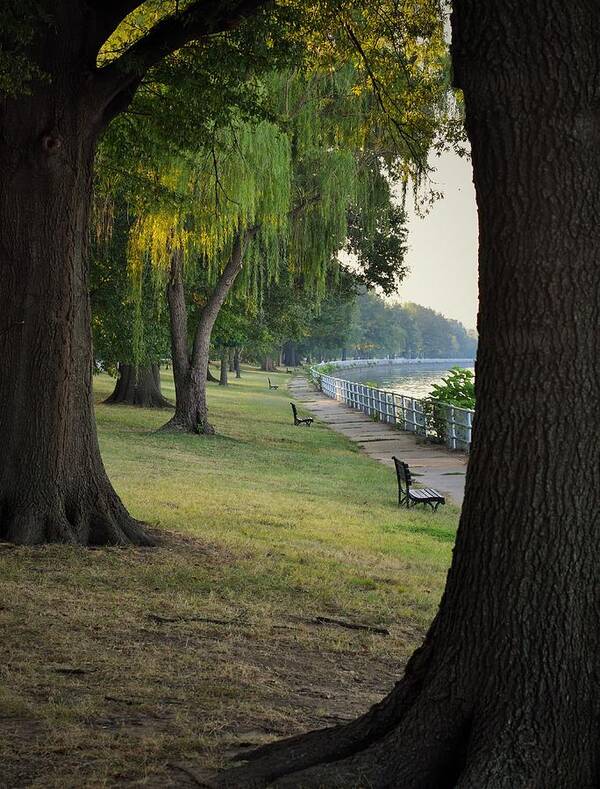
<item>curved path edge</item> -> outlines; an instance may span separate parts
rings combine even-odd
[[[305,377],[295,377],[287,384],[291,397],[298,401],[320,421],[332,429],[358,444],[365,454],[381,463],[393,467],[393,455],[408,463],[418,483],[424,486],[434,488],[444,494],[455,504],[462,505],[468,456],[462,453],[454,453],[432,444],[420,443],[413,434],[399,431],[389,424],[375,422],[361,411],[349,407],[324,395],[313,387]]]

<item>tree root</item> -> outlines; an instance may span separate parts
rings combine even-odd
[[[198,785],[219,789],[372,789],[543,789],[550,787],[589,789],[597,787],[600,776],[595,705],[575,699],[576,716],[572,698],[567,698],[559,722],[549,713],[541,719],[536,704],[523,705],[523,699],[510,684],[502,692],[496,683],[485,688],[488,677],[473,670],[457,671],[454,661],[427,660],[426,654],[420,667],[413,666],[388,697],[362,717],[346,725],[307,734],[261,747],[240,757],[245,763],[214,776],[195,775]],[[564,697],[559,696],[553,710],[554,716]]]
[[[3,540],[23,545],[31,545],[47,543],[62,543],[87,546],[120,545],[152,546],[156,543],[146,532],[142,523],[131,517],[106,479],[106,489],[100,493],[96,490],[94,494],[83,486],[64,495],[55,494],[50,501],[39,500],[25,505],[9,505],[6,501],[0,508],[0,536]]]
[[[430,634],[422,646],[413,655],[407,665],[404,677],[389,695],[359,718],[348,723],[290,738],[262,746],[241,756],[246,763],[213,777],[206,785],[221,789],[228,787],[263,787],[273,783],[278,786],[278,780],[292,774],[290,786],[294,786],[293,782],[300,774],[308,781],[314,780],[310,768],[315,768],[314,776],[324,769],[328,771],[328,780],[334,780],[335,773],[327,765],[353,758],[387,736],[408,713],[419,696],[432,655],[432,639]],[[312,782],[306,786],[330,786]],[[429,632],[433,633],[435,629],[435,620]]]
[[[453,789],[464,764],[465,752],[464,743],[468,741],[469,719],[460,705],[447,699],[436,698],[425,690],[421,701],[405,713],[401,721],[383,736],[372,740],[374,729],[367,727],[362,740],[356,739],[351,746],[348,731],[377,712],[381,713],[383,708],[379,705],[353,724],[308,734],[288,741],[259,749],[262,756],[257,760],[204,780],[206,786],[215,789],[243,789],[271,786],[283,789],[390,789]],[[301,769],[302,762],[312,766]],[[400,684],[388,699],[400,689]]]
[[[122,406],[127,406],[154,409],[173,409],[175,405],[162,395],[153,395],[140,401],[134,398],[123,398],[117,399],[113,394],[103,401],[103,405]]]
[[[195,422],[190,420],[185,420],[180,418],[175,414],[167,423],[159,428],[157,432],[162,433],[201,435],[216,435],[215,428],[205,419],[203,420],[199,419]]]

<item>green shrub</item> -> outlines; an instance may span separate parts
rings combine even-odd
[[[446,439],[446,410],[442,404],[446,404],[472,410],[475,406],[474,373],[470,370],[458,367],[453,367],[446,378],[442,378],[442,384],[433,385],[432,390],[427,398],[423,400],[426,417],[427,433],[436,442],[443,443]]]
[[[473,409],[475,405],[474,373],[470,370],[458,367],[452,367],[447,378],[443,378],[441,384],[434,385],[427,399],[436,400],[463,408]]]
[[[315,366],[311,366],[308,373],[309,379],[317,389],[322,390],[322,382],[321,380],[323,375],[331,375],[336,369],[336,365],[332,363],[328,363]]]

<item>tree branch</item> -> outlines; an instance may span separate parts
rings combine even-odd
[[[224,2],[217,0],[198,0],[180,12],[173,13],[159,21],[143,36],[135,42],[121,55],[98,71],[97,80],[106,108],[117,99],[116,112],[111,112],[111,117],[124,109],[117,97],[122,93],[130,101],[145,73],[164,58],[192,41],[196,41],[234,28],[247,18],[254,14],[271,0],[230,0]],[[116,6],[133,5],[133,2],[117,3],[110,3]]]
[[[99,15],[108,18],[118,18],[123,19],[136,8],[142,5],[145,0],[85,0],[88,6],[94,10]]]
[[[310,197],[306,198],[299,203],[294,207],[293,207],[289,213],[289,218],[293,221],[299,217],[307,208],[313,205],[318,204],[321,200],[321,194],[315,194]]]
[[[94,13],[101,24],[102,44],[106,41],[123,20],[133,11],[143,4],[144,0],[85,0],[86,4]]]
[[[248,242],[254,238],[261,229],[261,224],[259,223],[240,231],[235,236],[231,255],[204,307],[202,308],[195,335],[192,356],[192,367],[197,368],[202,362],[204,349],[202,343],[210,340],[210,333],[218,316],[220,310],[243,266],[244,256]],[[289,213],[289,217],[292,221],[302,214],[309,206],[318,203],[321,198],[319,194],[307,198],[294,207]]]
[[[201,312],[194,340],[192,359],[192,365],[195,369],[202,363],[202,343],[203,337],[210,341],[210,334],[220,310],[236,279],[243,266],[244,256],[247,243],[258,231],[259,226],[244,231],[240,230],[235,237],[231,256]]]

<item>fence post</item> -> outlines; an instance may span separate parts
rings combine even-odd
[[[332,398],[343,402],[353,408],[362,410],[367,416],[374,417],[376,414],[381,421],[395,424],[401,430],[427,436],[427,419],[423,402],[416,398],[327,375],[320,374],[318,366],[311,367],[311,378],[319,384],[322,392]],[[446,446],[453,450],[462,448],[469,453],[472,440],[473,410],[455,407],[449,404],[435,402],[434,407],[445,425]],[[464,414],[464,421],[457,421],[457,413]]]

